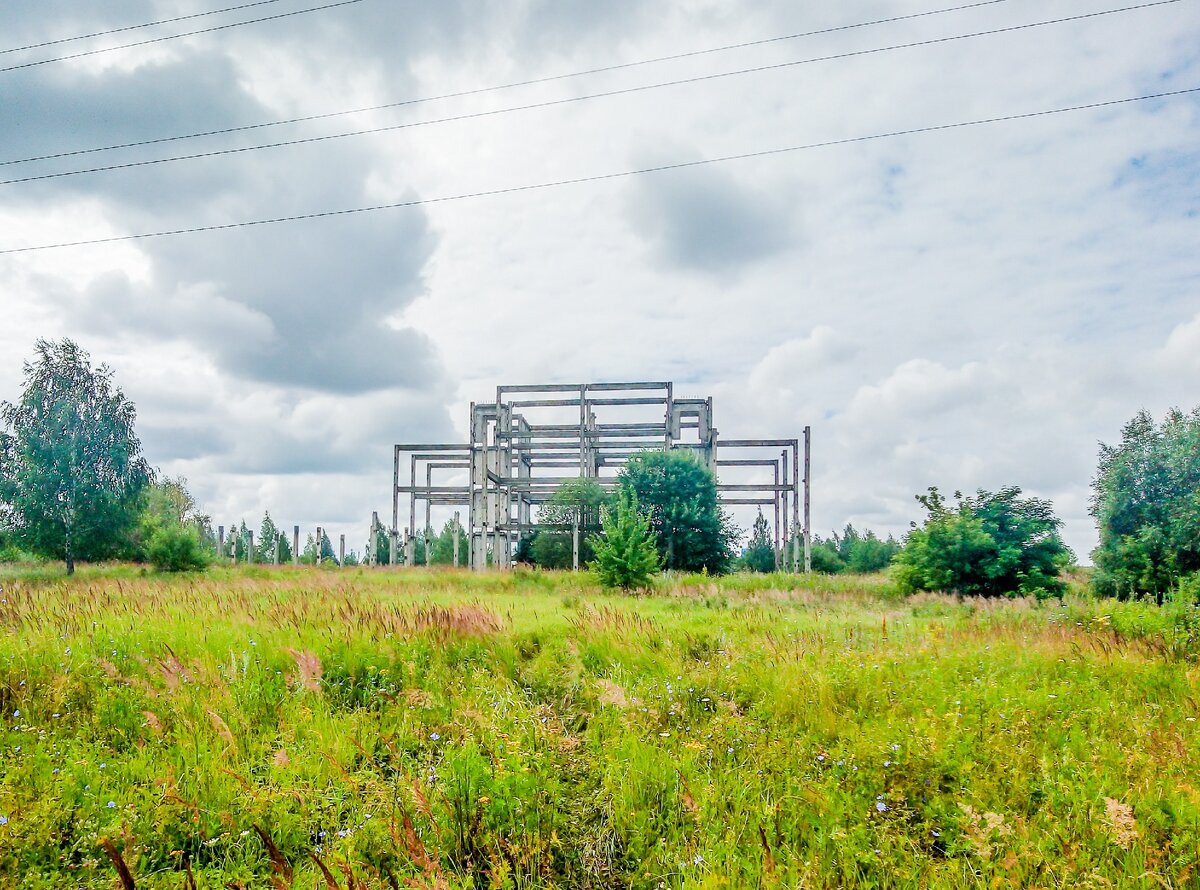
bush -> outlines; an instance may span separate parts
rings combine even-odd
[[[896,561],[895,578],[905,591],[943,591],[986,596],[1033,596],[1040,600],[1064,595],[1067,586],[1058,576],[1073,556],[1058,534],[1061,523],[1047,500],[1020,497],[1021,489],[1012,485],[993,493],[981,490],[972,499],[956,494],[957,505],[951,509],[935,487],[917,498],[929,513],[924,527],[913,529]]]
[[[166,523],[153,525],[145,544],[146,559],[160,571],[175,572],[204,570],[209,566],[210,558],[198,531],[193,527]]]

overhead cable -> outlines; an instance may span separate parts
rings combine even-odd
[[[61,152],[25,158],[0,161],[0,166],[32,162],[210,136],[221,135],[327,119],[337,117],[465,97],[535,85],[745,48],[949,13],[1004,3],[1011,0],[983,0],[974,3],[832,27],[697,50],[497,85],[364,107],[157,138]]]
[[[24,69],[126,49],[154,44],[176,39],[221,31],[246,25],[281,19],[360,3],[364,0],[339,0],[331,3],[243,21],[230,23],[192,31],[158,37],[121,45],[96,49],[0,68],[0,73]]]
[[[53,40],[0,50],[0,55],[36,49],[94,38],[188,20],[231,12],[280,2],[280,0],[256,0],[252,2],[226,8],[168,18],[146,23],[125,26],[87,34]]]
[[[496,116],[510,113],[564,105],[594,99],[633,94],[668,87],[698,83],[821,62],[832,61],[941,44],[961,40],[1008,33],[1178,3],[1183,0],[1154,0],[1147,3],[1067,17],[881,47],[846,52],[675,80],[502,108],[339,133],[300,138],[256,145],[214,150],[182,155],[27,176],[0,181],[1,186],[200,159],[370,135],[438,124]]]
[[[785,147],[573,178],[421,199],[244,221],[13,248],[0,249],[0,256],[73,247],[100,245],[157,238],[354,215],[535,191],[574,185],[619,179],[741,160],[766,157],[808,150],[868,142],[897,137],[932,133],[1035,118],[1200,93],[1200,86],[1190,88],[1036,111],[912,128]]]

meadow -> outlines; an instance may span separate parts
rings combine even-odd
[[[472,888],[1195,887],[1200,879],[1200,707],[1195,632],[1152,604],[1097,601],[1076,592],[1063,602],[963,601],[942,594],[900,598],[885,577],[672,577],[644,597],[605,593],[584,573],[216,568],[200,576],[163,576],[129,566],[83,567],[72,580],[47,567],[0,568],[0,886],[26,888]]]

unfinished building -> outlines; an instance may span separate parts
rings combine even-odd
[[[679,398],[671,382],[498,385],[494,402],[471,404],[468,443],[399,444],[394,447],[393,500],[390,562],[415,563],[417,533],[432,538],[432,511],[436,508],[458,508],[468,515],[463,527],[464,562],[478,571],[490,563],[499,568],[511,567],[519,539],[538,530],[536,511],[566,481],[589,477],[611,491],[623,464],[634,454],[649,449],[688,449],[717,475],[721,506],[756,505],[772,516],[777,563],[810,568],[809,483],[810,427],[805,427],[802,439],[719,439],[710,398]],[[401,532],[401,499],[407,502],[407,525]]]

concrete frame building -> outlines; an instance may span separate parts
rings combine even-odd
[[[712,398],[678,398],[672,382],[553,384],[497,386],[495,402],[471,404],[469,442],[458,444],[395,444],[390,562],[397,563],[402,497],[408,501],[408,524],[403,533],[403,562],[413,565],[417,530],[432,538],[431,512],[434,507],[465,507],[469,519],[463,527],[468,565],[479,571],[487,565],[489,552],[494,567],[509,568],[519,539],[539,528],[533,513],[566,481],[589,477],[611,491],[621,466],[634,454],[649,449],[690,450],[718,476],[718,490],[722,506],[753,505],[773,510],[776,560],[787,562],[783,548],[791,544],[791,566],[810,569],[810,517],[809,502],[810,428],[805,426],[803,439],[720,439],[714,423]],[[729,483],[720,479],[721,468],[741,468],[755,478]]]

